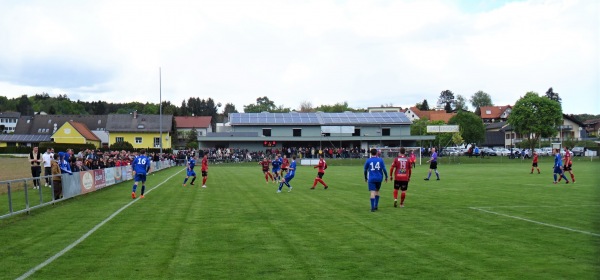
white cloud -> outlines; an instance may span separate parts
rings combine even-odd
[[[550,86],[563,97],[563,110],[568,113],[600,113],[598,102],[600,74],[598,4],[593,1],[517,1],[475,12],[464,9],[459,1],[265,1],[52,1],[9,1],[0,11],[0,41],[9,43],[0,45],[0,93],[9,97],[46,92],[67,93],[71,99],[89,100],[159,102],[158,68],[162,66],[162,98],[178,105],[189,97],[211,98],[220,103],[234,103],[238,110],[265,95],[279,105],[296,109],[304,99],[316,105],[347,101],[353,107],[365,107],[391,103],[407,107],[425,99],[434,105],[441,90],[449,89],[468,98],[479,89],[488,92],[496,105],[512,104],[528,90],[543,94]]]

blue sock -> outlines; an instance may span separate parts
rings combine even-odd
[[[554,178],[554,182],[558,181],[557,180],[557,175],[556,172],[553,176]]]
[[[437,170],[435,170],[435,173],[438,180],[439,178],[439,174]]]
[[[287,181],[283,183],[289,188],[291,188],[290,184],[289,184]]]
[[[135,183],[133,186],[132,192],[134,192],[135,194],[137,186]]]
[[[186,183],[188,179],[187,177],[186,177],[183,182],[183,184],[187,184]]]
[[[145,185],[142,185],[141,191],[141,195],[144,195],[145,189]]]
[[[371,205],[371,209],[375,209],[375,198],[371,198],[370,201]]]
[[[431,171],[429,171],[427,178],[428,179],[429,179],[431,175]]]
[[[280,192],[282,188],[284,183],[282,181],[279,185],[278,189]]]
[[[567,183],[568,181],[567,177],[563,174],[562,173],[562,178],[564,178]]]
[[[375,198],[375,208],[379,207],[378,206],[378,204],[380,196],[378,195],[376,195]]]

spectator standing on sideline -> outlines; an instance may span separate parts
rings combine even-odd
[[[29,159],[31,166],[31,173],[33,178],[34,189],[36,189],[41,186],[40,185],[40,181],[39,177],[41,174],[41,168],[40,164],[42,161],[42,159],[37,146],[32,148],[32,150],[29,155]]]
[[[439,180],[440,180],[439,174],[437,170],[437,153],[434,147],[431,150],[431,155],[430,160],[426,161],[429,163],[430,163],[430,167],[427,178],[423,179],[425,180],[429,180],[432,172],[432,170],[434,170],[438,181]]]
[[[51,166],[52,184],[54,199],[56,200],[60,199],[62,192],[62,182],[61,173],[62,173],[58,163],[59,158],[59,154],[53,154],[53,158],[51,162]]]
[[[146,176],[150,168],[150,161],[146,155],[145,149],[142,149],[139,154],[132,163],[133,170],[135,173],[134,179],[134,183],[131,196],[134,200],[136,197],[136,189],[138,185],[138,182],[142,182],[141,193],[140,198],[144,198],[145,188]]]
[[[365,162],[364,169],[364,176],[365,180],[368,184],[368,188],[370,192],[370,196],[371,212],[374,212],[378,210],[379,194],[384,175],[385,175],[385,180],[387,183],[388,176],[383,159],[378,157],[377,156],[378,151],[374,148],[370,150],[371,157]]]
[[[53,149],[49,147],[47,150],[42,156],[44,171],[44,176],[47,176],[52,175],[51,163],[53,160]],[[50,177],[46,177],[45,180],[45,186],[50,187],[50,183],[51,179]]]

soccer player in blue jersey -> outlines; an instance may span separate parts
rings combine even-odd
[[[145,188],[146,176],[150,168],[150,159],[146,155],[145,149],[142,149],[139,154],[132,163],[132,167],[135,174],[134,179],[134,183],[131,196],[134,200],[136,197],[136,189],[138,185],[138,182],[142,182],[141,194],[140,198],[144,198]]]
[[[564,178],[566,182],[567,185],[569,182],[567,178],[564,174],[563,169],[562,160],[559,149],[553,149],[555,155],[554,164],[554,180],[553,184],[557,184],[557,177]]]
[[[195,181],[197,177],[195,172],[194,169],[194,168],[196,164],[196,157],[195,155],[191,155],[187,163],[187,170],[186,168],[187,173],[183,183],[184,188],[186,185],[187,180],[188,182],[189,177],[193,177],[191,181],[190,185],[194,185],[194,181]]]
[[[432,152],[430,160],[426,161],[429,163],[430,163],[430,167],[427,178],[423,179],[425,180],[429,180],[432,172],[432,170],[434,170],[438,181],[439,180],[440,180],[439,174],[437,170],[437,153],[434,147],[431,150]]]
[[[370,152],[371,156],[365,163],[364,168],[364,172],[365,182],[367,182],[370,193],[371,212],[374,212],[378,210],[379,195],[379,191],[383,180],[384,174],[386,183],[389,177],[386,170],[385,164],[382,158],[377,157],[378,151],[372,148]]]
[[[292,163],[291,161],[289,168],[288,166],[288,171],[284,178],[281,181],[279,185],[277,193],[281,193],[282,188],[284,184],[288,187],[288,192],[292,192],[292,187],[289,183],[294,177],[295,176],[296,166],[296,157],[294,154],[292,157]]]
[[[279,154],[278,153],[275,157],[275,159],[271,162],[272,166],[272,170],[273,176],[277,181],[281,181],[281,171],[282,159],[281,159]]]

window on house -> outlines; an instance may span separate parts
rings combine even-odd
[[[135,143],[137,144],[141,144],[142,142],[142,137],[135,137]]]
[[[294,128],[293,131],[293,136],[296,137],[301,137],[302,135],[302,129],[300,128]]]
[[[154,144],[155,149],[156,148],[160,148],[160,138],[158,137],[154,137],[154,142],[153,140]]]
[[[115,140],[115,142],[124,142],[124,138],[122,137],[116,137]]]
[[[354,136],[360,136],[361,134],[361,129],[359,128],[355,128],[354,131],[355,132],[351,135]]]
[[[491,115],[491,110],[486,110],[486,112],[484,112],[488,115]]]
[[[510,139],[510,134],[505,134],[505,139]]]
[[[262,130],[263,136],[270,137],[271,135],[271,129],[269,128],[263,128]]]
[[[382,136],[390,136],[390,128],[382,128]]]

